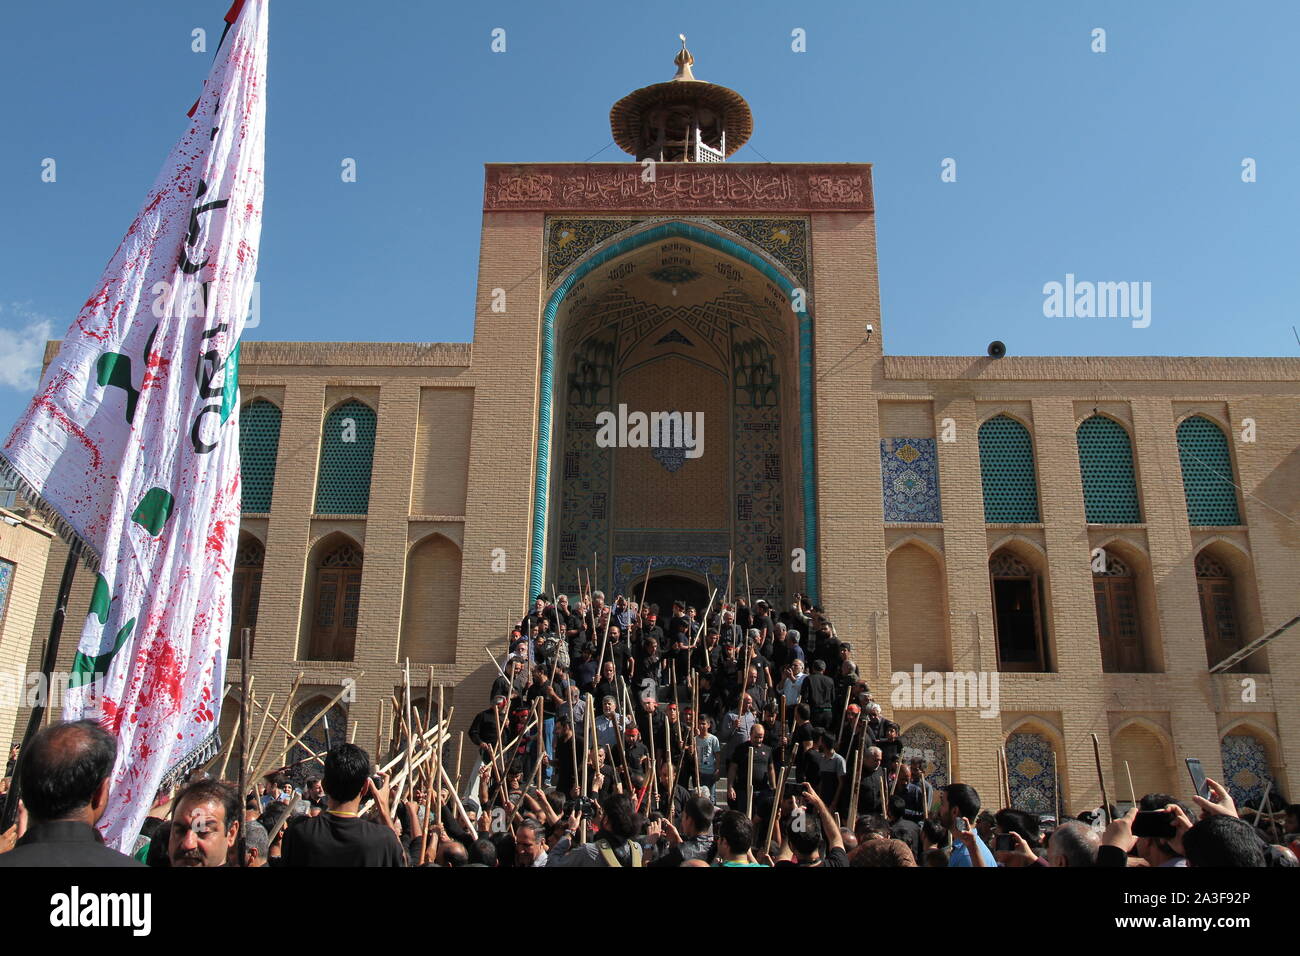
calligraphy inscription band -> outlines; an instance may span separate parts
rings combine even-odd
[[[486,166],[484,210],[699,210],[855,211],[872,211],[871,169],[869,164],[729,164],[725,167],[660,162],[653,170],[638,164],[539,164]]]

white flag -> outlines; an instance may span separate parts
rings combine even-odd
[[[109,804],[100,826],[107,842],[128,851],[158,788],[216,753],[240,506],[237,369],[239,343],[253,290],[262,216],[268,0],[246,0],[218,53],[187,131],[174,147],[138,214],[69,331],[30,405],[0,451],[0,470],[11,475],[98,572],[62,711],[66,719],[97,718],[119,741]]]

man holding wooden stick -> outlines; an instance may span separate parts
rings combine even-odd
[[[737,748],[732,756],[728,772],[728,807],[739,810],[749,805],[754,813],[764,817],[770,811],[775,787],[775,764],[771,747],[764,743],[765,729],[761,723],[755,723],[751,728],[749,741]]]

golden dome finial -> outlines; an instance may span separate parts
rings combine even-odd
[[[678,35],[682,45],[681,49],[675,57],[674,62],[678,69],[673,80],[695,80],[691,70],[694,59],[686,47],[686,39],[683,33]]]

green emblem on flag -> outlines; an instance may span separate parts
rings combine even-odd
[[[171,515],[175,502],[173,495],[161,488],[155,487],[148,490],[132,514],[132,520],[142,526],[153,536],[158,535]]]

